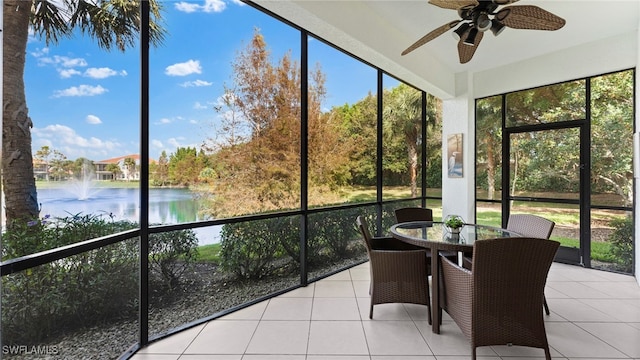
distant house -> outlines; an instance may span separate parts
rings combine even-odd
[[[95,171],[97,180],[140,180],[140,173],[139,169],[140,165],[140,155],[136,154],[127,155],[118,157],[99,161],[94,161]],[[130,169],[124,161],[128,158],[135,160],[135,167]],[[109,170],[109,164],[116,164],[120,170],[117,174]],[[155,160],[149,158],[149,163],[155,163]]]
[[[48,163],[43,160],[35,158],[33,158],[33,165],[34,177],[38,180],[49,180],[49,173],[48,175],[49,168]]]

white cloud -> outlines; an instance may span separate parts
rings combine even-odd
[[[168,124],[172,122],[172,120],[167,118],[164,118],[160,119],[159,123],[162,124]]]
[[[99,85],[97,86],[85,85],[81,85],[76,87],[76,86],[68,88],[69,89],[59,90],[55,91],[53,97],[63,97],[84,96],[91,96],[100,95],[108,91],[108,90]]]
[[[58,72],[61,78],[69,78],[75,75],[79,75],[82,73],[74,69],[58,69]]]
[[[156,139],[152,140],[151,141],[151,146],[155,149],[162,149],[163,147],[163,143],[159,140],[154,140]]]
[[[226,7],[226,3],[222,0],[205,0],[204,5],[200,5],[196,3],[182,1],[175,4],[175,8],[179,11],[190,13],[201,11],[207,13],[218,13],[223,11]]]
[[[56,55],[52,57],[38,57],[38,64],[42,66],[47,65],[61,66],[66,68],[79,67],[84,67],[88,65],[87,61],[82,58],[71,58],[64,56],[60,56]]]
[[[192,119],[190,120],[189,121],[190,124],[195,124],[193,125],[198,124],[197,120]]]
[[[180,85],[180,86],[185,87],[200,87],[209,86],[213,85],[213,83],[197,79],[199,80],[185,82],[181,84]]]
[[[103,79],[109,77],[118,75],[125,76],[127,75],[127,71],[123,70],[119,72],[114,70],[107,67],[103,67],[101,68],[89,68],[84,72],[84,76],[96,79]]]
[[[203,71],[198,60],[189,60],[182,63],[178,63],[168,66],[165,70],[165,74],[171,76],[184,76],[189,75],[195,73],[199,74]]]
[[[207,106],[202,104],[199,102],[195,102],[194,106],[192,107],[195,109],[199,110],[203,110],[208,108]]]
[[[101,124],[102,122],[100,118],[94,115],[90,115],[92,114],[88,115],[87,114],[86,121],[89,124]]]
[[[75,130],[65,125],[56,124],[47,126],[44,128],[33,128],[32,133],[37,144],[49,144],[51,147],[59,149],[66,149],[62,152],[69,158],[75,158],[84,154],[83,150],[100,151],[98,152],[117,150],[123,147],[118,142],[102,140],[96,137],[85,138],[77,134]]]
[[[31,52],[31,55],[35,57],[40,57],[48,54],[49,53],[49,49],[50,48],[46,47],[41,49],[39,48],[38,47],[35,51]]]

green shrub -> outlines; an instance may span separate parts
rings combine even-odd
[[[150,234],[149,239],[149,265],[151,274],[156,275],[150,279],[162,282],[155,287],[170,291],[179,287],[181,277],[187,270],[191,269],[198,255],[198,238],[193,230],[189,229],[162,233]]]
[[[61,334],[66,331],[127,318],[132,319],[137,316],[139,283],[139,238],[133,238],[3,277],[2,320],[3,344],[36,344],[52,336]],[[3,234],[3,256],[5,260],[67,245],[135,228],[137,224],[127,221],[114,221],[110,215],[77,215],[54,219],[48,217],[21,226],[15,225]],[[167,285],[161,287],[165,290],[171,290],[176,286],[177,280],[196,255],[197,240],[191,230],[163,234],[151,234],[150,239],[150,278],[162,279]]]
[[[611,252],[615,259],[620,271],[631,273],[633,269],[633,221],[631,217],[626,217],[619,219],[615,219],[611,222],[611,226],[615,229],[609,237],[608,241],[611,243]]]
[[[223,225],[221,232],[221,265],[224,270],[234,273],[239,277],[257,279],[269,275],[273,272],[274,261],[278,253],[285,253],[281,245],[281,237],[299,237],[299,232],[291,231],[283,226],[279,226],[278,218]]]

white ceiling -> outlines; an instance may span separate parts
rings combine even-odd
[[[637,33],[640,10],[640,0],[521,0],[512,5],[536,5],[565,19],[567,23],[562,29],[555,31],[522,30],[507,28],[497,38],[490,32],[486,33],[472,60],[465,64],[458,63],[457,44],[450,31],[405,56],[399,55],[403,50],[434,28],[459,18],[456,11],[439,8],[423,0],[280,0],[276,1],[262,0],[257,3],[315,34],[337,45],[385,70],[394,69],[394,74],[409,82],[417,77],[435,84],[451,81],[456,73],[467,72],[473,73],[496,68],[584,44],[627,33]]]

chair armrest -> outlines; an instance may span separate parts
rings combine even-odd
[[[371,245],[374,250],[397,250],[395,251],[404,250],[421,250],[420,247],[403,242],[395,238],[391,237],[373,237],[371,241]]]

